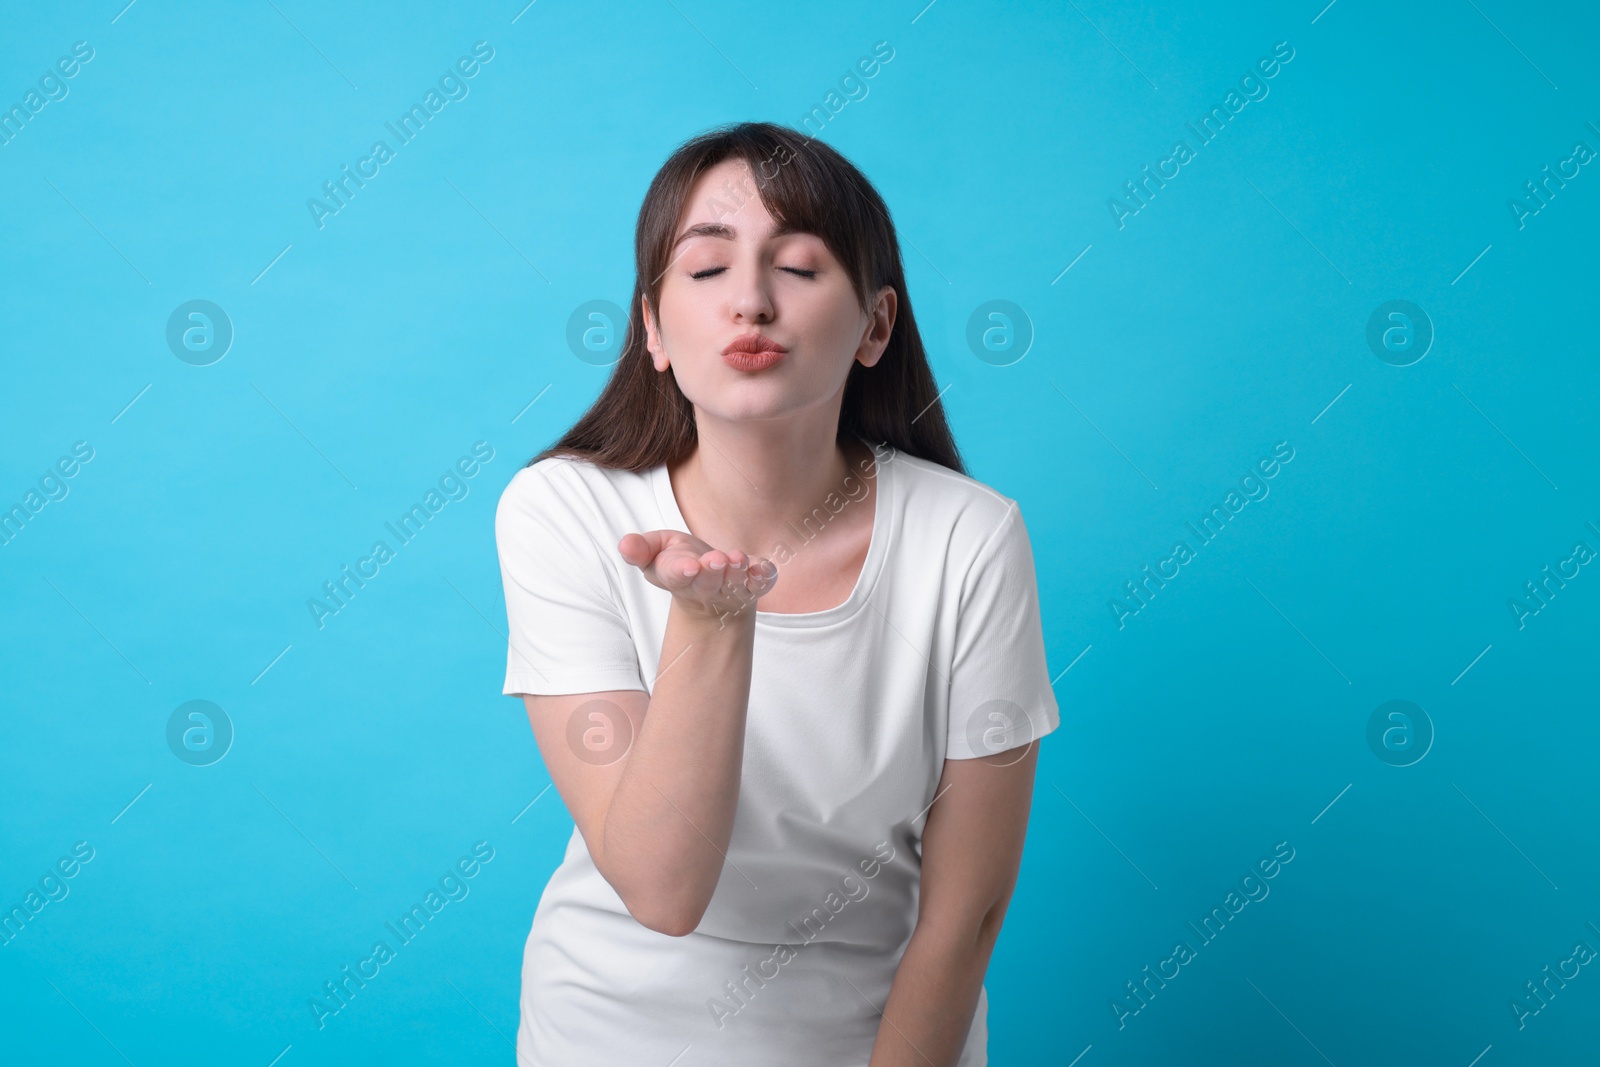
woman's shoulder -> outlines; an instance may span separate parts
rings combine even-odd
[[[893,465],[897,502],[906,520],[959,535],[971,529],[990,534],[1020,510],[1018,502],[976,478],[954,470],[934,461],[896,450],[889,461]]]
[[[1033,566],[1033,548],[1019,502],[982,481],[934,462],[901,454],[894,473],[894,494],[898,499],[900,545],[908,558],[919,559],[924,568],[939,560],[954,589],[965,589],[974,574],[988,574],[987,581],[1007,581],[1006,575],[1029,575]]]
[[[566,454],[557,454],[538,459],[517,470],[502,492],[498,507],[499,513],[535,514],[547,518],[558,518],[581,525],[598,524],[614,503],[648,490],[646,475],[605,467],[587,458]]]

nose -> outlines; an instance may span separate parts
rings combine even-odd
[[[736,320],[742,322],[763,323],[771,321],[775,313],[769,281],[765,268],[758,262],[743,261],[732,270],[735,275],[735,285],[730,295],[730,312]]]

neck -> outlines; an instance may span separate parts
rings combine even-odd
[[[677,499],[686,519],[699,528],[714,547],[726,551],[736,549],[752,555],[770,555],[779,541],[795,547],[798,529],[815,508],[825,508],[830,494],[843,497],[865,480],[862,464],[873,454],[867,446],[854,439],[836,442],[836,418],[823,425],[805,427],[771,422],[730,423],[701,419],[697,451],[672,474]]]

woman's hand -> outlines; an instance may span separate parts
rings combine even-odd
[[[777,566],[765,557],[750,558],[740,551],[725,552],[711,548],[693,535],[672,529],[626,534],[617,545],[625,561],[639,568],[649,582],[672,593],[686,609],[713,618],[737,614],[772,589],[777,579]]]

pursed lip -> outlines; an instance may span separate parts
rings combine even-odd
[[[788,350],[773,340],[758,333],[747,333],[733,340],[723,351],[723,355],[742,354],[758,354],[768,352],[783,354]]]

